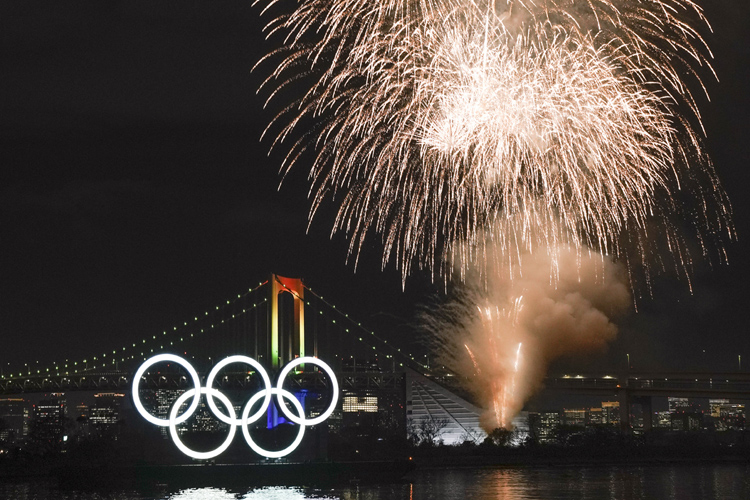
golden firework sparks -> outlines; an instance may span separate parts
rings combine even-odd
[[[621,257],[631,269],[643,267],[647,276],[660,239],[683,272],[691,266],[680,225],[690,222],[704,253],[720,232],[732,233],[729,203],[701,146],[699,111],[685,74],[703,88],[697,69],[702,66],[711,72],[711,55],[698,29],[709,27],[698,4],[690,0],[503,0],[458,2],[450,0],[305,0],[289,15],[272,19],[268,32],[283,34],[286,46],[266,59],[276,65],[263,87],[272,89],[269,100],[284,94],[284,88],[300,80],[310,85],[306,93],[277,116],[267,133],[276,132],[273,146],[292,140],[282,171],[286,172],[303,158],[311,160],[312,218],[324,200],[332,197],[340,204],[333,231],[344,231],[350,239],[350,253],[357,257],[368,234],[379,234],[384,244],[383,265],[393,258],[405,278],[415,264],[448,277],[456,264],[462,273],[470,262],[484,257],[490,246],[505,260],[524,250],[565,246]],[[692,109],[692,118],[680,115],[680,108]]]

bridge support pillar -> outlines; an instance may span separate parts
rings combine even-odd
[[[631,433],[632,431],[630,415],[630,408],[631,402],[629,392],[626,387],[621,384],[618,392],[618,396],[620,419],[620,428],[623,433]]]
[[[270,349],[271,365],[275,370],[291,359],[286,359],[286,352],[290,353],[291,358],[298,356],[303,357],[305,353],[304,308],[304,289],[301,279],[283,277],[273,274],[270,279],[271,289],[271,303],[270,312],[271,316]],[[293,329],[291,339],[280,339],[280,327],[281,319],[280,315],[279,298],[282,293],[290,293],[293,299]],[[285,341],[290,342],[292,345],[284,345]]]

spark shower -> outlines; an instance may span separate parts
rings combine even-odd
[[[711,53],[703,35],[711,29],[698,4],[691,0],[302,0],[292,13],[273,17],[267,25],[268,35],[283,38],[282,47],[258,63],[269,71],[261,91],[285,105],[266,130],[274,148],[284,148],[288,153],[281,169],[283,175],[300,163],[310,166],[312,218],[324,202],[332,201],[338,208],[332,231],[346,233],[355,262],[365,241],[376,236],[383,244],[382,266],[393,260],[405,279],[417,267],[446,282],[458,278],[468,289],[452,321],[438,315],[430,324],[449,329],[435,333],[458,341],[444,356],[491,409],[487,428],[509,425],[509,417],[538,385],[538,375],[555,356],[573,350],[577,340],[523,327],[523,311],[537,311],[551,300],[583,325],[592,315],[604,317],[606,328],[590,330],[602,338],[611,338],[617,330],[607,317],[623,309],[622,294],[603,307],[588,293],[600,286],[637,291],[648,288],[652,275],[670,267],[689,282],[694,252],[724,260],[722,238],[733,237],[730,205],[702,145],[703,130],[697,101],[705,91],[701,78],[712,77]],[[475,356],[470,343],[492,344],[491,357]],[[277,0],[269,0],[265,13],[282,8]],[[570,348],[551,349],[548,342]]]

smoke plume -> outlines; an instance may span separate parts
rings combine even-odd
[[[483,428],[488,431],[499,427],[510,428],[512,420],[532,394],[540,388],[549,363],[562,356],[602,351],[616,336],[618,330],[611,318],[625,311],[630,303],[630,290],[623,267],[608,257],[593,252],[585,253],[578,249],[557,248],[545,250],[541,249],[518,256],[521,265],[488,273],[480,281],[482,286],[471,286],[472,280],[468,279],[451,301],[426,315],[426,322],[444,364],[457,373],[487,410],[481,420]]]

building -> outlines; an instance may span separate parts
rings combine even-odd
[[[92,428],[90,424],[90,406],[83,402],[79,402],[75,407],[68,407],[68,418],[70,421],[72,428],[69,438],[76,442],[79,442],[90,438],[92,434]]]
[[[81,402],[75,406],[74,414],[70,417],[74,420],[78,421],[82,419],[88,420],[90,411],[89,406],[85,403]]]
[[[647,412],[642,403],[635,403],[630,405],[630,418],[631,428],[635,434],[639,434],[644,432],[646,420],[651,418],[650,412]]]
[[[696,431],[703,428],[704,414],[700,404],[696,402],[692,402],[687,398],[668,397],[669,412],[671,415],[671,430],[676,431]]]
[[[728,405],[723,405],[720,411],[720,420],[727,429],[744,429],[746,426],[746,421],[745,404],[726,404]]]
[[[675,397],[668,397],[668,404],[669,412],[685,411],[686,409],[690,407],[689,398]]]
[[[603,408],[599,407],[593,407],[588,409],[586,426],[594,426],[603,425],[605,422],[605,414]]]
[[[547,411],[538,413],[538,425],[532,425],[532,430],[535,434],[537,439],[540,443],[547,443],[555,440],[557,430],[561,424],[561,417],[559,412]],[[531,421],[535,420],[530,417]]]
[[[193,432],[206,432],[210,433],[223,431],[227,426],[215,416],[208,405],[205,396],[201,399],[194,415],[187,420],[185,424],[178,426],[178,433]],[[215,399],[218,409],[226,415],[230,413],[218,399]],[[235,408],[235,415],[239,416],[242,413]]]
[[[619,427],[620,423],[620,406],[619,402],[612,402],[608,401],[606,402],[602,402],[601,404],[603,415],[603,423],[607,425],[611,425]]]
[[[94,395],[94,403],[89,410],[89,423],[98,433],[108,432],[114,429],[121,418],[121,406],[125,396],[123,393],[98,393]]]
[[[700,413],[682,411],[671,413],[671,429],[674,431],[697,431],[701,429],[703,424],[703,415]]]
[[[661,411],[653,413],[652,424],[654,428],[671,429],[672,425],[672,413],[668,411]]]
[[[405,377],[406,399],[405,417],[407,438],[418,440],[423,440],[426,434],[431,434],[431,427],[439,427],[434,436],[435,440],[447,445],[454,445],[466,442],[482,443],[487,436],[479,421],[483,410],[457,394],[432,380],[418,373],[408,370]],[[393,397],[401,401],[404,396],[400,393],[392,392]]]
[[[52,393],[45,395],[43,399],[33,406],[33,418],[31,426],[30,437],[36,445],[40,446],[43,450],[50,450],[61,449],[63,442],[68,439],[65,433],[66,415],[66,401],[64,393]]]
[[[355,433],[371,433],[378,427],[381,414],[385,413],[384,409],[381,410],[377,393],[369,391],[355,391],[352,390],[343,392],[341,400],[341,428],[337,430],[348,429],[353,429]],[[335,432],[334,428],[338,426],[338,422],[332,421],[329,425],[330,430]]]
[[[587,410],[584,408],[579,408],[575,409],[563,409],[563,421],[564,425],[568,426],[581,427],[585,427],[587,420]]]
[[[378,409],[378,399],[376,395],[367,394],[363,395],[348,393],[343,396],[342,401],[342,411],[344,414],[351,413],[377,413]]]
[[[709,399],[710,416],[714,418],[721,418],[721,413],[722,407],[729,405],[730,401],[727,399]]]
[[[28,402],[21,398],[6,398],[0,400],[0,444],[19,446],[24,443],[29,433],[30,415],[30,406]]]
[[[510,443],[511,446],[519,446],[526,442],[526,440],[532,436],[532,431],[530,425],[531,417],[531,413],[527,411],[521,411],[513,420],[511,425],[513,430],[513,436]]]
[[[160,388],[155,390],[147,390],[141,391],[141,400],[144,406],[150,414],[157,418],[163,419],[167,419],[174,403],[184,391],[179,389],[164,389]],[[168,427],[159,427],[160,431],[164,439],[170,439]],[[184,425],[177,426],[178,433],[183,434],[188,430]]]

